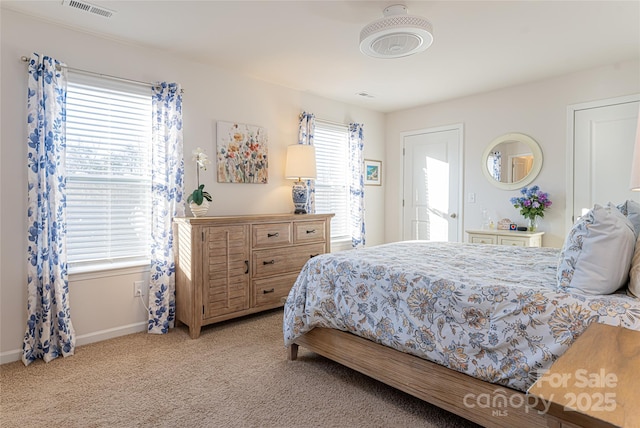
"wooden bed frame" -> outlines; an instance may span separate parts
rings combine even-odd
[[[486,427],[546,427],[558,425],[529,405],[527,395],[519,391],[486,382],[415,356],[398,351],[343,331],[317,327],[299,338],[289,347],[289,360],[296,360],[299,345],[316,353],[432,404]]]

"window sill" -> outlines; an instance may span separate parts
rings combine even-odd
[[[348,250],[352,249],[351,239],[349,238],[339,238],[337,239],[332,239],[331,242],[331,250],[332,252]]]
[[[116,263],[107,263],[96,265],[71,268],[69,270],[69,280],[78,281],[96,279],[114,276],[143,273],[150,271],[150,261],[143,261]]]

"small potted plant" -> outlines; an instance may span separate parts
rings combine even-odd
[[[193,152],[193,159],[196,163],[197,167],[197,188],[187,197],[187,201],[192,212],[195,217],[205,216],[208,211],[209,203],[213,200],[210,194],[204,190],[204,184],[200,184],[199,175],[200,169],[206,170],[206,166],[210,163],[208,157],[200,147],[198,147]]]

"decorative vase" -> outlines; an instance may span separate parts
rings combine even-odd
[[[298,181],[293,184],[292,190],[292,197],[294,204],[295,209],[294,214],[307,214],[306,207],[308,196],[308,189],[306,185],[303,181]]]
[[[194,202],[190,202],[189,205],[191,211],[195,218],[196,217],[201,217],[206,216],[207,213],[209,208],[210,203],[211,202],[203,198],[202,204],[198,205]]]
[[[537,217],[530,217],[532,218],[528,218],[528,231],[531,232],[535,232],[537,229]]]

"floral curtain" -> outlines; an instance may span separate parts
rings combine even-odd
[[[352,240],[352,247],[357,248],[365,246],[365,226],[364,213],[365,209],[364,200],[364,161],[363,150],[364,146],[363,129],[363,125],[356,123],[351,123],[349,126],[349,155],[350,153],[349,165],[351,172],[349,186],[349,203],[351,236]]]
[[[148,333],[164,334],[175,325],[175,272],[172,221],[175,216],[184,216],[185,212],[183,177],[184,173],[182,116],[182,92],[179,84],[163,82],[153,88],[152,120],[153,124],[152,177],[152,235]]]
[[[28,316],[26,332],[24,336],[22,361],[26,365],[39,358],[48,362],[60,356],[73,355],[75,347],[75,333],[70,317],[66,252],[66,188],[65,165],[66,127],[66,91],[67,85],[66,70],[60,62],[50,57],[33,54],[28,65],[27,132],[28,201],[27,214],[28,229],[27,258],[27,308]]]
[[[501,171],[502,167],[501,156],[501,152],[497,151],[490,153],[487,160],[487,167],[490,173],[496,181],[501,181]]]
[[[298,142],[299,144],[314,145],[315,119],[315,115],[307,112],[302,112],[299,117],[299,131]],[[315,213],[315,184],[313,180],[307,180],[308,195],[309,195],[306,208],[307,213],[311,214]]]

